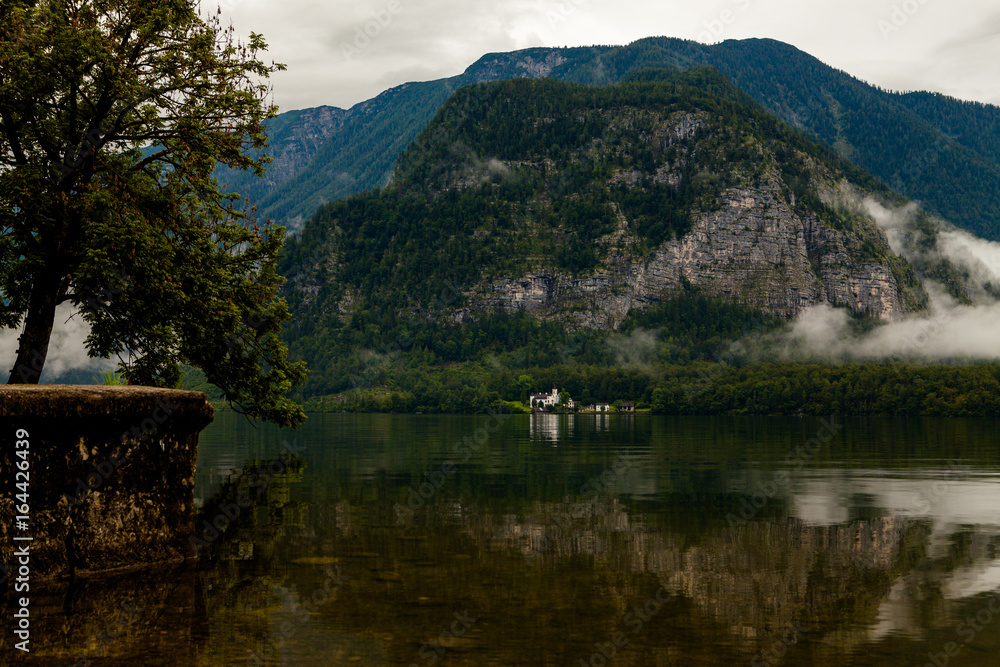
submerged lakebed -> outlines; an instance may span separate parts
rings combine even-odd
[[[315,415],[297,432],[251,425],[234,413],[220,413],[200,438],[195,497],[200,508],[197,564],[41,586],[34,608],[36,649],[24,664],[69,665],[81,657],[103,665],[644,665],[994,665],[1000,663],[1000,433],[997,421],[948,419],[677,418],[640,415],[520,415],[497,417],[410,415]]]

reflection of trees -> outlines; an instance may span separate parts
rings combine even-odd
[[[246,461],[241,472],[223,483],[214,496],[205,503],[196,521],[198,537],[208,544],[199,550],[199,566],[205,586],[211,591],[208,600],[211,641],[202,658],[208,664],[225,664],[249,656],[245,646],[257,647],[270,634],[273,614],[282,608],[282,600],[274,591],[284,581],[284,544],[302,533],[306,525],[306,504],[292,500],[292,485],[301,480],[304,465],[298,457],[283,456],[275,459]],[[206,523],[223,528],[213,540],[211,529],[204,528]]]
[[[614,661],[617,665],[718,664],[732,660],[744,665],[782,636],[789,623],[804,627],[810,639],[790,648],[787,664],[843,664],[849,651],[877,639],[867,628],[882,622],[896,582],[908,577],[929,594],[944,574],[988,560],[997,543],[974,535],[958,538],[947,557],[927,558],[928,522],[876,516],[831,526],[813,526],[792,518],[759,519],[732,530],[723,524],[691,531],[682,524],[660,526],[616,497],[521,504],[482,499],[473,502],[443,499],[414,516],[400,516],[385,502],[360,500],[358,488],[345,489],[345,497],[309,508],[294,499],[302,465],[292,464],[262,487],[253,483],[271,462],[249,463],[205,505],[198,524],[247,492],[254,503],[202,552],[199,567],[208,602],[196,623],[174,640],[195,664],[243,664],[252,651],[291,664],[425,664],[418,651],[450,626],[454,613],[466,611],[478,621],[449,651],[447,665],[547,664],[526,659],[542,648],[549,664],[576,664],[586,651],[620,631],[627,631],[630,644]],[[672,599],[634,635],[625,621],[662,586]],[[301,607],[335,570],[344,576],[343,589],[302,615]],[[121,651],[143,652],[137,643],[164,631],[163,622],[149,622],[122,636]],[[896,601],[916,610],[918,620],[948,604],[937,593],[923,600],[902,596]],[[181,588],[161,605],[188,593]],[[916,649],[894,646],[897,656]]]
[[[196,664],[197,654],[206,637],[207,617],[204,593],[197,574],[189,564],[149,568],[118,575],[103,574],[67,582],[31,582],[31,654],[18,657],[17,664],[36,665],[136,665],[135,656],[142,655],[141,664],[153,667]],[[19,654],[13,647],[10,617],[5,603],[4,625],[7,629],[0,641],[0,662]]]

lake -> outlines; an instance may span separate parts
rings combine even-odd
[[[1000,432],[996,421],[947,419],[673,418],[642,415],[527,415],[492,417],[412,415],[314,415],[298,433],[251,425],[234,413],[221,413],[201,437],[196,494],[201,509],[198,564],[50,586],[34,610],[39,645],[29,664],[172,665],[563,665],[568,667],[614,665],[915,665],[1000,665]]]

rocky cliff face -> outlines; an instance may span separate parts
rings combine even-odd
[[[715,297],[737,301],[787,318],[818,302],[844,307],[889,321],[900,319],[907,310],[900,287],[890,267],[878,262],[858,262],[850,257],[843,236],[824,226],[815,215],[800,215],[770,189],[736,188],[724,191],[721,209],[699,214],[686,236],[663,244],[648,258],[629,251],[639,243],[623,216],[614,235],[604,241],[614,248],[604,267],[589,276],[578,278],[562,272],[542,269],[480,285],[470,293],[480,309],[500,305],[510,313],[522,309],[542,317],[568,313],[579,324],[599,328],[616,328],[630,310],[667,298],[688,283]],[[874,237],[884,243],[880,231],[872,229]]]
[[[650,250],[634,215],[614,204],[615,229],[595,241],[601,261],[594,271],[581,275],[559,270],[545,252],[532,256],[524,273],[492,276],[467,291],[474,308],[462,311],[457,318],[474,317],[475,311],[501,307],[508,312],[524,310],[539,317],[565,319],[587,327],[616,329],[631,309],[664,300],[688,285],[708,295],[737,302],[786,318],[816,304],[825,303],[892,322],[919,306],[919,288],[904,261],[895,256],[875,221],[855,212],[835,211],[836,192],[851,185],[835,165],[797,149],[786,153],[758,137],[736,135],[721,125],[718,116],[699,109],[665,114],[640,108],[600,112],[609,130],[582,148],[580,159],[599,160],[611,153],[651,151],[655,157],[638,168],[616,168],[600,187],[618,191],[666,185],[681,189],[690,172],[728,184],[690,210],[690,228]],[[500,176],[511,178],[528,171],[545,173],[550,182],[561,179],[560,167],[550,158],[505,161],[469,153],[463,163],[452,165],[441,190],[471,188]],[[727,159],[733,144],[744,142],[757,164],[735,164]],[[789,167],[781,161],[795,161],[799,192],[810,196],[809,206],[797,201],[788,177]],[[544,208],[547,193],[535,199]],[[546,116],[537,123],[553,122]]]
[[[323,106],[299,111],[289,112],[278,117],[270,128],[271,139],[270,143],[272,160],[264,177],[267,188],[272,188],[282,185],[295,177],[302,169],[306,167],[326,140],[341,128],[350,113],[337,107]]]

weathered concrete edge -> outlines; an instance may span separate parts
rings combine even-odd
[[[0,418],[49,419],[63,419],[99,417],[126,421],[165,407],[178,408],[190,417],[202,417],[206,426],[214,417],[214,409],[203,392],[136,386],[71,385],[0,385]]]
[[[168,518],[167,534],[160,525],[147,534],[146,554],[131,559],[113,558],[114,563],[89,558],[90,566],[71,567],[72,576],[83,577],[106,574],[118,574],[186,561],[192,556],[178,540],[193,531],[194,510],[192,494],[196,464],[198,433],[213,420],[215,410],[202,392],[133,386],[60,385],[0,385],[0,424],[11,438],[16,428],[27,427],[32,441],[33,461],[32,470],[51,472],[40,488],[32,483],[32,512],[49,528],[34,535],[33,552],[40,548],[57,557],[45,567],[33,568],[32,580],[43,581],[66,577],[65,558],[58,556],[66,527],[65,504],[59,500],[59,490],[68,491],[76,474],[86,477],[95,458],[106,464],[118,447],[123,445],[151,463],[163,452],[188,450],[182,459],[168,462],[169,473],[159,466],[143,469],[140,479],[145,479],[152,470],[162,470],[168,477],[139,482],[139,488],[163,491],[157,509]],[[123,468],[111,484],[93,495],[121,502],[121,492],[134,493],[137,479]],[[5,488],[0,494],[2,521],[1,531],[7,538],[14,527],[5,519],[12,518],[12,499]],[[4,563],[10,561],[10,546],[4,538],[0,551]],[[13,451],[4,451],[1,456],[5,470],[12,461]],[[105,528],[92,524],[81,526],[91,533]],[[87,524],[98,516],[76,518]],[[148,551],[149,545],[159,543],[155,554]],[[98,437],[84,447],[89,435]]]

